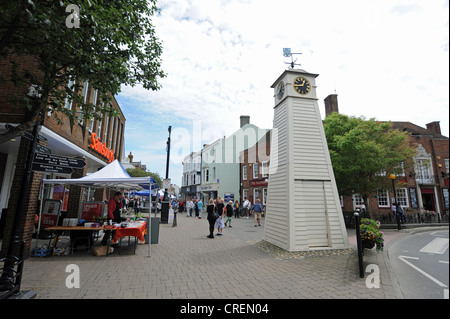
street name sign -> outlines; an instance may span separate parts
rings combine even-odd
[[[42,154],[46,154],[50,155],[51,153],[51,149],[45,146],[38,144],[36,144],[36,146],[35,151]]]
[[[37,163],[32,163],[32,171],[38,171],[52,173],[68,174],[72,174],[73,173],[73,169],[69,167],[65,167],[52,165]]]

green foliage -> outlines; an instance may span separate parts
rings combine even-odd
[[[161,187],[162,183],[162,180],[158,172],[155,173],[146,171],[139,168],[128,168],[130,169],[126,169],[127,173],[132,177],[144,177],[151,176]]]
[[[145,89],[158,90],[160,86],[158,80],[166,75],[161,69],[161,58],[162,48],[153,26],[151,17],[159,12],[156,6],[156,0],[79,0],[75,2],[69,0],[53,1],[18,0],[18,1],[0,1],[0,63],[6,61],[13,66],[9,79],[0,74],[0,81],[13,81],[16,86],[21,86],[27,89],[31,84],[36,84],[40,95],[38,103],[27,97],[27,106],[31,112],[30,118],[43,111],[57,115],[56,111],[66,114],[73,125],[78,115],[75,109],[70,110],[63,107],[66,96],[82,107],[82,115],[84,119],[101,118],[105,113],[109,116],[118,115],[108,106],[112,96],[120,92],[121,85],[132,85],[141,84]],[[84,103],[81,94],[84,81],[89,81],[90,86],[99,90],[98,104]],[[67,28],[66,19],[73,21],[66,10],[70,3],[76,3],[79,9],[79,28]],[[34,59],[39,72],[29,72],[15,64],[16,58],[21,56]],[[74,87],[69,87],[69,79],[76,80]],[[24,97],[15,97],[16,101],[23,101]]]
[[[409,143],[409,133],[392,129],[390,122],[378,122],[374,119],[367,120],[363,118],[350,117],[336,113],[332,113],[324,120],[324,128],[327,140],[334,172],[340,195],[350,195],[354,193],[359,193],[365,196],[376,193],[378,189],[386,189],[390,186],[388,176],[392,173],[399,175],[402,171],[402,164],[405,171],[411,165],[415,150]]]

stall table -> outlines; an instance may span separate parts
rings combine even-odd
[[[130,227],[118,227],[115,229],[115,233],[112,240],[111,239],[111,244],[116,244],[114,243],[120,242],[123,237],[135,237],[134,254],[135,252],[138,240],[141,241],[145,241],[144,235],[146,235],[147,231],[147,223],[145,222],[139,223],[135,223],[129,222]]]
[[[108,245],[107,251],[109,251],[109,246],[118,242],[120,242],[123,237],[135,237],[134,254],[135,252],[138,240],[145,241],[144,235],[146,235],[147,231],[147,222],[137,223],[133,223],[129,222],[130,227],[122,227],[118,226],[112,229],[103,226],[97,227],[71,226],[56,226],[45,228],[45,230],[56,233],[56,239],[58,235],[65,231],[90,231],[111,230],[115,233],[112,239],[108,242],[107,247]],[[52,238],[50,238],[48,247],[51,247],[51,242]]]
[[[94,227],[74,226],[51,226],[53,227],[48,227],[44,229],[47,231],[56,233],[55,240],[55,248],[56,246],[58,236],[64,232],[65,231],[83,231],[90,232],[103,230],[103,226],[98,227]],[[50,248],[51,246],[51,242],[53,238],[52,237],[49,239],[49,243],[48,247]]]

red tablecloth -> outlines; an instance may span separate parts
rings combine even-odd
[[[120,238],[130,236],[136,237],[141,241],[145,241],[144,236],[147,232],[147,224],[145,221],[141,226],[137,227],[130,227],[124,228],[120,227],[116,228],[116,231],[111,243],[113,243],[118,242]]]

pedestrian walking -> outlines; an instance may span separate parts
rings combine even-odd
[[[263,210],[263,206],[260,204],[260,200],[258,199],[256,199],[256,201],[252,208],[250,209],[254,212],[255,220],[255,227],[260,226],[261,226],[261,214]]]
[[[198,201],[196,198],[194,204],[195,217],[199,217],[199,212]]]
[[[232,228],[231,224],[231,220],[233,215],[233,202],[231,201],[229,201],[225,209],[226,213],[227,221],[225,222],[225,226],[227,226],[227,223],[229,228]]]
[[[235,219],[236,218],[240,218],[240,209],[238,200],[236,200],[234,204]]]
[[[246,197],[244,199],[243,208],[245,215],[244,219],[248,219],[249,217],[249,213],[250,203]]]
[[[200,199],[197,204],[198,206],[199,214],[198,218],[201,219],[202,219],[202,217],[203,203],[201,199]]]
[[[221,236],[223,235],[224,221],[224,207],[225,209],[222,199],[219,197],[218,197],[216,206],[216,210],[218,215],[218,217],[216,221],[216,225],[215,225],[218,230],[218,233],[215,235]]]
[[[189,199],[187,203],[187,207],[186,214],[187,212],[187,217],[192,217],[192,213],[193,205],[192,199]]]
[[[209,203],[207,206],[207,219],[209,223],[209,228],[210,234],[206,237],[210,238],[214,238],[214,236],[213,234],[215,225],[217,218],[215,207],[215,205],[213,200],[212,197],[209,201]]]

